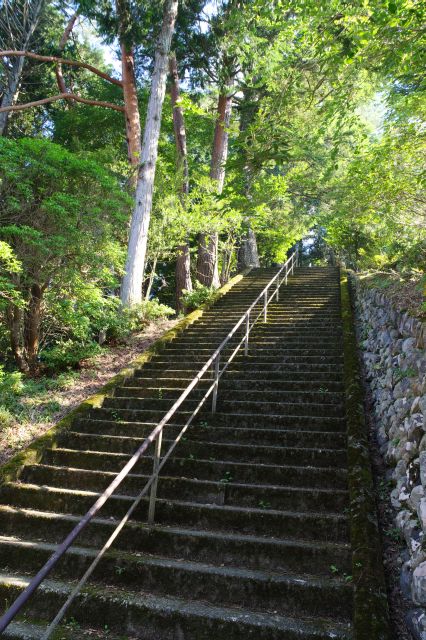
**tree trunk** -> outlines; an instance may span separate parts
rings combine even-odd
[[[185,206],[185,197],[189,192],[189,175],[187,155],[186,132],[183,111],[178,103],[179,97],[179,81],[176,57],[173,52],[169,59],[169,68],[171,80],[170,88],[171,100],[173,111],[173,120],[176,150],[176,161],[178,174],[181,175],[181,183],[182,205]],[[184,307],[182,302],[183,290],[192,291],[192,285],[190,267],[190,250],[189,243],[187,242],[177,247],[177,253],[175,273],[175,284],[176,306],[177,312],[184,312]]]
[[[19,84],[21,79],[22,71],[24,63],[24,58],[19,58],[13,62],[12,68],[9,73],[9,80],[4,92],[0,107],[8,107],[14,104],[18,95]],[[8,120],[9,112],[0,112],[0,135],[3,136],[6,130]]]
[[[14,16],[14,22],[11,27],[10,40],[11,48],[16,49],[27,50],[31,39],[38,25],[44,0],[36,0],[32,3],[28,3],[25,7],[25,11],[16,12],[16,8],[9,0],[7,10],[9,14]],[[8,107],[14,104],[18,95],[21,78],[25,59],[23,57],[13,61],[8,74],[8,82],[3,95],[0,107]],[[0,134],[2,137],[5,133],[9,116],[9,112],[2,112],[0,115]],[[0,4],[0,10],[6,6],[6,1],[2,8]]]
[[[23,313],[22,309],[14,305],[9,305],[7,312],[7,323],[10,334],[10,344],[12,353],[17,366],[21,372],[28,372],[28,367],[23,350],[22,330],[23,318]]]
[[[218,232],[213,233],[200,233],[198,240],[197,271],[197,280],[203,285],[217,288],[220,284],[218,269]]]
[[[149,301],[150,297],[156,273],[156,268],[158,259],[157,255],[153,261],[148,281],[148,284],[147,289],[145,295],[145,299]]]
[[[119,23],[119,37],[121,53],[123,95],[125,111],[126,138],[128,153],[128,158],[132,171],[130,181],[130,188],[134,192],[136,188],[137,178],[137,168],[139,165],[141,153],[141,129],[138,100],[135,76],[134,53],[132,44],[129,40],[128,35],[131,25],[132,18],[128,0],[116,0],[116,7]]]
[[[219,95],[217,112],[218,111],[214,135],[210,173],[210,177],[217,182],[217,190],[218,194],[222,194],[225,174],[225,168],[228,152],[228,130],[230,122],[232,105],[232,95],[229,95],[232,84],[230,79],[226,85],[226,91]],[[197,278],[202,284],[217,288],[220,284],[218,269],[218,232],[210,234],[203,233],[199,234],[197,265]]]
[[[185,306],[182,301],[183,291],[192,291],[192,284],[190,270],[190,248],[188,243],[185,243],[177,247],[177,254],[175,274],[176,285],[176,312],[185,312]]]
[[[246,236],[242,239],[238,254],[238,270],[240,271],[252,267],[260,267],[256,237],[254,232],[249,226]]]
[[[36,374],[39,368],[37,360],[39,344],[41,317],[42,289],[39,284],[36,283],[31,286],[31,296],[25,313],[24,322],[24,340],[25,354],[29,370],[31,374]]]
[[[154,68],[149,99],[137,180],[135,203],[131,224],[125,272],[121,289],[121,300],[123,305],[128,306],[140,303],[142,299],[142,286],[152,202],[156,163],[158,152],[158,141],[160,132],[162,109],[165,94],[169,53],[178,7],[178,0],[166,0],[163,21],[155,56]]]
[[[123,94],[125,110],[126,132],[126,136],[128,152],[128,159],[132,169],[132,173],[130,181],[130,186],[133,191],[136,187],[137,179],[137,168],[139,164],[141,153],[141,128],[136,84],[134,70],[134,58],[133,49],[128,47],[123,43],[121,46],[122,70]]]

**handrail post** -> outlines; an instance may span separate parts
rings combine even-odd
[[[285,284],[287,287],[288,275],[288,265],[286,265],[285,276]]]
[[[279,299],[279,289],[280,285],[279,276],[277,277],[276,290],[276,300],[278,303]]]
[[[264,293],[264,310],[263,308],[264,321],[266,324],[267,320],[267,305],[268,293],[268,289],[267,287]]]
[[[155,441],[155,446],[153,466],[153,471],[154,479],[151,486],[148,515],[148,524],[153,524],[155,516],[155,510],[157,493],[158,481],[158,470],[160,463],[161,456],[162,438],[162,432],[161,430]]]
[[[245,336],[245,340],[244,353],[246,357],[248,355],[249,341],[250,320],[250,312],[247,312],[246,319]]]
[[[219,381],[220,365],[220,352],[215,359],[214,370],[214,387],[212,397],[212,413],[216,413],[217,402],[218,388]]]

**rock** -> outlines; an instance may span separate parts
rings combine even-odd
[[[407,466],[404,460],[399,460],[394,470],[392,475],[396,482],[401,478],[406,478]]]
[[[426,528],[426,498],[424,497],[422,498],[421,498],[417,508],[417,513],[421,524],[424,531]]]
[[[419,457],[420,474],[421,482],[424,487],[426,487],[426,451],[422,450]]]
[[[404,597],[408,599],[411,598],[412,582],[412,571],[410,566],[410,562],[405,562],[402,567],[400,575],[400,585],[401,591]]]
[[[415,338],[409,337],[404,340],[402,344],[402,351],[405,353],[412,351],[416,346],[416,342]]]
[[[395,386],[393,390],[393,396],[397,399],[402,398],[406,398],[408,394],[412,395],[410,379],[407,377],[400,380]]]
[[[396,489],[393,489],[390,495],[390,499],[392,506],[396,509],[400,509],[402,505],[401,504],[398,499],[399,495],[399,491],[398,488],[394,488]]]
[[[411,406],[410,413],[413,414],[418,413],[420,409],[420,397],[416,396],[414,399]]]
[[[420,563],[413,572],[412,583],[412,597],[415,603],[421,605],[426,605],[426,562]]]
[[[396,516],[395,519],[395,526],[402,532],[405,525],[407,521],[411,518],[411,514],[409,510],[405,509],[399,511]]]
[[[419,608],[413,609],[408,612],[405,617],[405,621],[410,632],[415,640],[426,640],[426,613],[424,609]]]
[[[419,409],[423,416],[426,416],[426,395],[424,395],[420,398],[419,399]]]
[[[424,487],[423,489],[422,485],[418,485],[411,490],[409,501],[408,499],[408,504],[413,511],[417,512],[418,507],[422,498],[424,498],[425,494]]]

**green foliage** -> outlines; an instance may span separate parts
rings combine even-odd
[[[14,282],[14,276],[18,275],[23,270],[20,262],[16,257],[11,247],[5,242],[0,240],[0,310],[4,309],[11,303],[22,306],[22,300]]]
[[[195,280],[193,291],[188,291],[184,290],[183,301],[185,308],[189,311],[195,310],[203,304],[207,303],[212,300],[215,294],[215,289],[206,286]]]
[[[69,368],[74,368],[81,364],[81,362],[100,354],[102,350],[101,346],[93,341],[85,343],[72,339],[56,343],[53,347],[43,350],[42,355],[42,360],[49,371],[54,372],[65,370]]]

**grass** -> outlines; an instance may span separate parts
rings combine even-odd
[[[412,315],[422,319],[426,317],[426,274],[419,270],[414,270],[402,274],[392,270],[387,271],[367,271],[357,274],[363,287],[370,289],[376,289],[382,291],[386,297],[390,300],[393,306],[400,311],[407,311]]]
[[[52,421],[63,406],[63,397],[60,393],[72,386],[80,374],[76,372],[62,373],[55,377],[43,377],[35,380],[24,377],[21,373],[14,371],[9,372],[0,367],[0,443],[3,449],[18,449],[27,443],[31,437],[37,435],[42,427]]]

